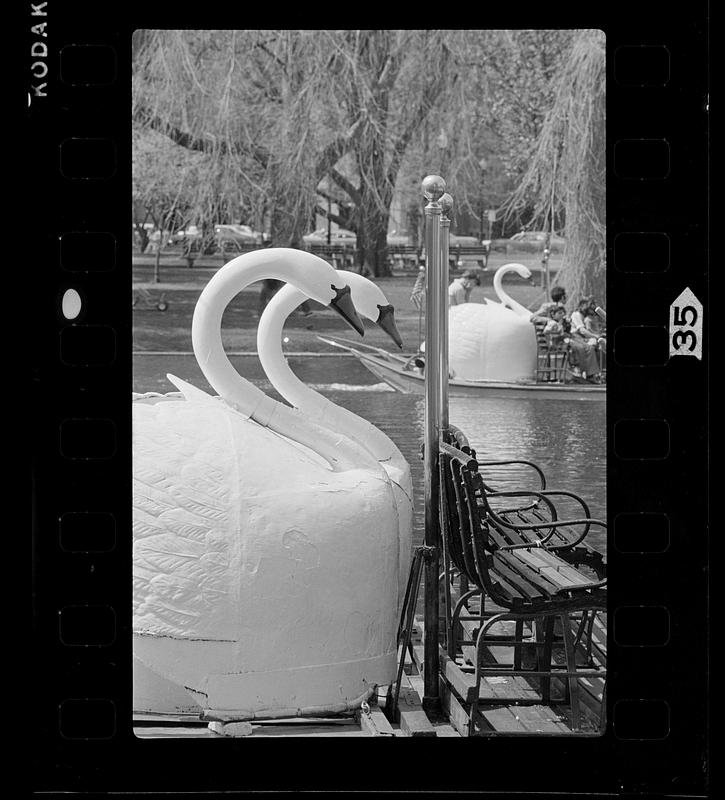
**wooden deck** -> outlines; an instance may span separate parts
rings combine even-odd
[[[480,712],[485,728],[476,735],[540,735],[599,736],[604,732],[605,720],[603,695],[604,691],[604,679],[597,677],[578,677],[580,697],[581,730],[573,729],[569,704],[552,702],[547,705],[542,704],[538,688],[539,679],[532,677],[497,675],[483,678],[479,692]],[[444,648],[440,647],[440,691],[443,708],[454,728],[463,736],[468,736],[468,708],[475,692],[474,663],[474,646],[464,646],[455,660],[449,658]],[[597,668],[606,666],[607,635],[605,619],[598,615],[593,630],[592,658]],[[511,648],[506,646],[491,646],[484,649],[485,660],[491,663],[510,663]],[[502,622],[491,629],[492,634],[511,634],[513,622]],[[465,619],[462,624],[468,638],[473,638],[478,628],[478,623]],[[562,681],[552,678],[552,696],[562,688]],[[423,650],[417,646],[414,650],[417,663],[422,664]],[[581,649],[577,655],[577,663],[584,665],[587,659]],[[561,663],[562,657],[554,650],[554,660]]]

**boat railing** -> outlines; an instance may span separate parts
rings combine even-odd
[[[571,348],[569,336],[551,337],[544,334],[544,323],[534,320],[537,344],[536,383],[554,383],[558,384],[576,382],[576,376],[572,370],[570,360]],[[595,351],[599,368],[600,383],[606,383],[606,332],[601,332]]]

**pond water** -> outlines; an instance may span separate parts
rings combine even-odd
[[[450,398],[449,421],[464,432],[479,455],[489,459],[522,459],[536,462],[546,474],[548,487],[568,489],[582,496],[588,502],[592,517],[606,521],[606,404],[560,400]],[[303,357],[289,356],[290,366],[301,379],[333,401],[370,421],[392,438],[411,465],[415,496],[415,544],[423,542],[423,463],[420,456],[424,435],[424,401],[422,396],[397,393],[381,382],[354,358],[341,356]],[[205,390],[211,391],[192,354],[135,355],[133,362],[133,391],[175,391],[164,376],[169,372]],[[275,398],[280,399],[266,380],[256,356],[233,356],[229,358],[240,373]],[[606,538],[602,529],[591,529],[588,539],[599,551],[606,552]]]

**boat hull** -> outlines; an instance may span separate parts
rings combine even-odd
[[[558,399],[602,402],[606,401],[606,386],[594,384],[546,382],[548,383],[487,381],[466,381],[453,378],[448,381],[448,393],[450,397],[473,397],[521,399],[554,400]],[[380,348],[372,348],[368,351],[336,341],[326,337],[324,341],[346,350],[353,354],[370,372],[399,392],[407,394],[424,394],[425,390],[424,376],[422,372],[410,368],[410,357],[388,355]]]

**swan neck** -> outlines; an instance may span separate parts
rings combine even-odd
[[[320,425],[343,434],[351,439],[376,459],[402,458],[393,442],[382,432],[368,421],[332,402],[300,380],[291,369],[282,349],[281,341],[284,325],[289,315],[307,298],[302,291],[288,284],[278,291],[266,306],[259,323],[257,337],[257,348],[262,366],[274,389],[291,404]]]
[[[301,401],[316,396],[315,392],[305,385],[292,371],[283,352],[281,341],[285,322],[293,312],[307,297],[302,291],[291,284],[287,284],[274,295],[265,308],[260,319],[257,332],[257,350],[264,371],[272,386],[295,407],[302,408]]]
[[[195,357],[206,379],[218,394],[230,405],[240,412],[249,416],[260,413],[266,416],[272,412],[269,403],[275,402],[241,376],[231,364],[224,349],[221,332],[223,314],[232,299],[252,283],[267,278],[274,278],[285,281],[299,279],[300,270],[286,255],[294,256],[296,251],[290,249],[283,252],[277,251],[259,251],[241,256],[229,262],[212,277],[203,290],[196,304],[192,322],[192,341]]]
[[[228,263],[210,279],[197,301],[192,322],[192,341],[194,353],[200,368],[213,389],[235,410],[278,433],[315,451],[329,462],[334,471],[378,467],[364,449],[345,438],[313,423],[271,398],[240,375],[232,365],[224,350],[221,332],[222,317],[227,306],[234,297],[252,283],[269,277],[305,286],[305,270],[304,259],[310,254],[285,248],[244,254]]]
[[[519,315],[529,317],[531,312],[524,308],[519,302],[515,300],[503,289],[502,280],[503,274],[517,270],[503,269],[496,272],[493,279],[493,286],[495,292],[502,304],[506,306]]]

